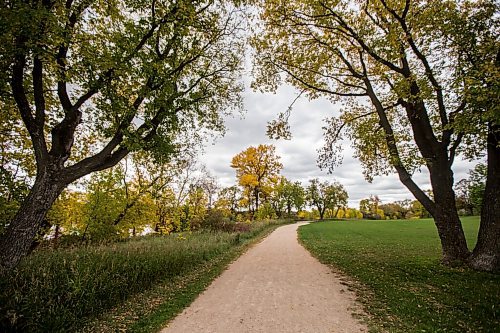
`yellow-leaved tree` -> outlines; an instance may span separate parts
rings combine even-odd
[[[279,161],[280,157],[276,155],[276,149],[274,145],[268,145],[262,144],[256,147],[252,146],[234,156],[231,162],[231,167],[235,169],[239,185],[243,187],[244,193],[248,198],[249,209],[253,211],[258,211],[260,201],[268,196],[273,187],[277,182],[279,178],[279,174],[283,166]]]

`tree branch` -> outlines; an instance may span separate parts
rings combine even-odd
[[[387,116],[386,111],[374,90],[370,80],[366,75],[365,80],[368,95],[371,101],[374,106],[379,117],[379,123],[384,130],[386,143],[388,148],[391,159],[390,160],[391,165],[395,168],[401,181],[432,215],[434,215],[435,209],[435,204],[420,188],[413,180],[411,176],[401,161],[399,150],[396,144],[396,140],[392,126]],[[363,68],[365,68],[364,62],[362,60]]]
[[[464,136],[464,133],[458,133],[457,137],[453,143],[449,150],[449,160],[448,164],[451,169],[452,164],[453,166],[454,159],[456,155],[456,151],[462,140]]]
[[[364,42],[364,41],[345,20],[338,14],[334,10],[327,6],[322,2],[320,2],[320,5],[329,12],[330,12],[337,22],[350,33],[348,36],[354,38],[359,45],[364,50],[378,62],[384,65],[390,69],[398,73],[403,74],[403,69],[397,66],[391,62],[385,59],[378,54]]]
[[[43,83],[43,64],[39,57],[35,55],[32,74],[33,82],[33,88],[35,104],[35,111],[36,109],[35,117],[35,121],[38,127],[43,127],[45,122],[45,101]]]
[[[47,153],[47,149],[42,126],[41,128],[33,116],[31,107],[25,92],[24,83],[24,71],[26,64],[26,57],[22,50],[25,48],[26,38],[21,36],[16,38],[16,45],[18,50],[19,50],[14,59],[12,71],[12,77],[10,83],[13,95],[15,101],[23,121],[30,135],[33,145],[34,152],[37,165],[42,165]]]
[[[444,102],[443,94],[441,85],[439,84],[429,63],[426,57],[420,50],[417,46],[414,40],[410,30],[406,22],[405,17],[409,9],[409,0],[406,1],[405,9],[402,16],[398,15],[394,9],[390,8],[385,0],[380,0],[384,6],[392,15],[399,23],[405,34],[406,39],[412,50],[417,57],[423,65],[425,69],[425,74],[431,83],[435,91],[438,104],[438,108],[441,121],[441,127],[443,131],[448,124],[448,119]]]

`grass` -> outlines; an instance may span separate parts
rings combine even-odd
[[[202,232],[164,237],[146,237],[110,245],[52,251],[42,251],[30,256],[11,274],[0,281],[0,332],[24,331],[35,332],[61,332],[78,330],[92,332],[126,331],[133,332],[153,332],[159,330],[165,323],[186,306],[235,258],[253,242],[262,237],[281,223],[254,223],[249,233]]]
[[[338,269],[346,275],[369,317],[368,321],[372,332],[500,332],[500,275],[472,271],[464,267],[450,268],[440,264],[441,249],[435,226],[431,219],[423,220],[319,222],[299,228],[299,238],[307,249],[322,262]],[[462,221],[470,249],[475,244],[479,221],[477,217],[465,217]]]

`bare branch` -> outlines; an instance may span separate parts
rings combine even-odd
[[[350,97],[355,97],[366,96],[366,92],[360,93],[344,93],[338,92],[328,89],[319,87],[304,80],[302,78],[295,74],[285,67],[275,63],[275,66],[286,73],[295,80],[297,81],[306,87],[315,91],[318,92],[324,93],[337,96]]]

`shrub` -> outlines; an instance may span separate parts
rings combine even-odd
[[[276,213],[272,206],[267,202],[262,205],[259,208],[255,215],[256,219],[260,220],[269,219],[275,219],[276,217]]]

